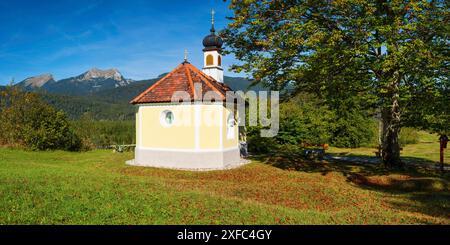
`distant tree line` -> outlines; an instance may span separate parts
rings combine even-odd
[[[88,95],[84,96],[73,96],[54,94],[43,92],[38,93],[44,101],[56,108],[65,112],[70,120],[78,120],[88,113],[93,120],[134,120],[135,114],[135,110],[128,102],[120,101],[121,102],[111,101],[111,102],[101,97]]]
[[[71,121],[71,124],[77,134],[81,137],[83,142],[83,145],[86,149],[103,148],[101,149],[108,148],[113,145],[121,144],[135,144],[135,121],[131,120],[96,120],[92,113],[87,112],[78,120]]]

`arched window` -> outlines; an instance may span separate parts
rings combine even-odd
[[[218,57],[218,66],[221,66],[222,60],[220,54]]]
[[[210,53],[208,56],[207,54],[206,61],[206,65],[209,66],[213,65],[213,57]]]

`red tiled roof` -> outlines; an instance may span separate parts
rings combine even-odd
[[[220,97],[220,101],[225,101],[227,91],[231,91],[230,87],[223,83],[218,82],[211,77],[205,74],[194,66],[187,62],[184,62],[154,84],[130,102],[131,104],[152,103],[156,103],[171,102],[173,94],[178,91],[182,91],[186,92],[190,95],[191,101],[201,100],[205,94],[210,91],[214,91],[216,94],[216,102]],[[201,85],[201,91],[202,95],[196,94],[200,92],[198,88],[196,92],[195,85],[197,83]]]

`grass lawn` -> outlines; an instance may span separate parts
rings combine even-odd
[[[421,162],[434,164],[438,164],[440,160],[440,144],[438,140],[439,136],[422,131],[419,131],[419,139],[420,139],[418,144],[411,144],[404,146],[401,152],[402,159],[407,163],[410,162],[420,163]],[[343,155],[368,156],[374,157],[376,149],[368,147],[354,148],[353,149],[347,148],[341,148],[331,147],[327,152],[329,153]],[[450,147],[445,150],[444,164],[450,164]]]
[[[96,151],[80,153],[61,152],[32,152],[0,148],[0,224],[417,224],[450,224],[450,197],[449,176],[415,171],[387,173],[375,167],[344,163],[324,162],[319,163],[303,162],[297,159],[266,157],[255,158],[252,163],[234,170],[205,172],[192,172],[127,166],[123,162],[133,158],[132,153],[115,154],[110,151]],[[279,168],[284,161],[294,164],[294,168]]]

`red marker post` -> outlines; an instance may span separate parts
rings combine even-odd
[[[449,140],[447,136],[445,135],[441,135],[439,139],[440,143],[440,157],[441,171],[444,171],[444,149],[447,148],[447,144]]]

